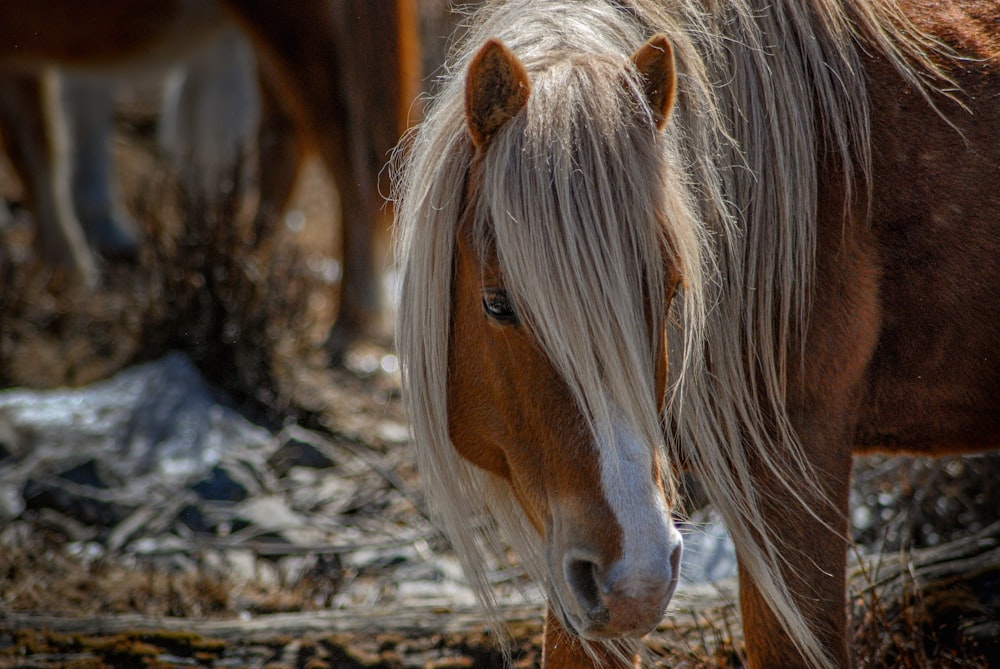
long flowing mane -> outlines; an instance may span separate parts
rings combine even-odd
[[[644,435],[661,442],[670,460],[685,459],[697,473],[740,548],[740,560],[808,659],[818,665],[830,664],[791,599],[781,573],[780,540],[769,534],[749,472],[764,466],[780,481],[812,480],[785,412],[786,362],[807,326],[813,270],[819,146],[838,156],[848,197],[863,198],[868,162],[868,108],[859,48],[877,49],[916,85],[934,69],[922,54],[934,46],[900,17],[887,0],[774,0],[698,1],[506,0],[489,3],[473,16],[418,131],[411,138],[397,182],[398,255],[403,277],[397,343],[404,366],[404,387],[427,495],[483,603],[494,610],[484,553],[503,563],[508,541],[535,578],[545,578],[539,539],[524,520],[506,484],[462,461],[449,443],[446,394],[453,254],[471,156],[464,118],[463,77],[471,55],[488,37],[500,38],[526,66],[534,88],[526,112],[490,146],[486,181],[480,184],[479,228],[488,227],[516,303],[529,313],[541,344],[591,417],[615,407],[641,406],[634,398],[650,397],[650,378],[619,378],[607,371],[635,367],[646,330],[641,317],[608,326],[585,314],[562,316],[558,306],[578,304],[584,295],[604,318],[617,305],[634,305],[653,268],[675,263],[683,269],[683,287],[670,313],[672,393],[663,417],[630,416]],[[665,33],[675,49],[679,76],[679,104],[663,136],[623,134],[607,107],[621,106],[623,85],[610,71],[623,71],[629,54],[655,32]],[[573,189],[574,171],[604,177],[592,198],[567,197],[560,186]],[[551,275],[580,269],[579,257],[617,259],[585,266],[601,274],[586,281],[554,281]],[[607,168],[608,155],[589,155],[584,146],[589,131],[621,162]],[[584,223],[610,217],[622,235],[604,235]],[[809,491],[788,483],[787,493],[808,509]],[[572,128],[574,141],[562,148],[552,128]],[[648,193],[640,202],[622,202],[619,192]],[[519,220],[546,220],[528,234]],[[621,261],[636,268],[632,275],[620,275]]]

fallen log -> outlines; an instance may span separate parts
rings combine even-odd
[[[200,619],[169,617],[155,617],[130,614],[103,615],[86,617],[56,616],[32,613],[0,612],[0,629],[42,629],[64,634],[109,635],[135,631],[163,630],[187,632],[229,640],[281,635],[294,636],[312,633],[350,633],[359,634],[392,633],[411,635],[459,632],[482,626],[485,620],[481,610],[473,607],[452,607],[395,606],[390,608],[367,608],[270,614],[244,618],[218,619]],[[541,622],[541,608],[521,606],[500,609],[504,619],[512,624]]]

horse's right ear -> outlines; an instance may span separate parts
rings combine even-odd
[[[665,35],[658,33],[652,37],[633,54],[631,59],[642,80],[644,94],[652,112],[657,129],[662,130],[668,119],[676,98],[676,74],[672,46]]]
[[[480,149],[485,148],[499,130],[525,106],[530,92],[530,86],[525,68],[513,53],[497,39],[491,39],[485,43],[473,57],[467,73],[465,92],[466,119],[473,144]]]

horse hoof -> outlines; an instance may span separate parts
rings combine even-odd
[[[329,367],[339,367],[343,365],[345,357],[351,345],[357,341],[360,335],[359,329],[353,323],[348,323],[339,317],[331,329],[324,344],[324,349],[327,355]]]

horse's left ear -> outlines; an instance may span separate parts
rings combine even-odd
[[[465,100],[467,124],[474,144],[479,149],[485,148],[497,132],[526,105],[530,91],[527,73],[523,65],[511,51],[497,39],[491,39],[484,44],[472,59],[466,76]]]
[[[634,52],[631,58],[632,63],[640,75],[646,100],[650,107],[658,130],[662,130],[668,119],[676,98],[676,74],[672,46],[665,35],[658,33],[652,37]]]

